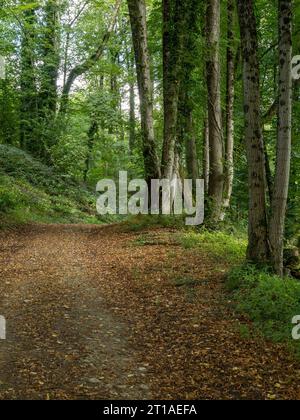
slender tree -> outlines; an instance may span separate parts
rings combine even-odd
[[[197,48],[196,41],[198,37],[198,21],[194,16],[198,16],[200,4],[198,0],[184,0],[182,10],[182,17],[185,27],[190,29],[187,31],[183,31],[183,47],[180,72],[179,77],[180,88],[179,92],[178,117],[178,128],[177,133],[178,137],[177,142],[180,146],[181,153],[185,149],[187,176],[191,179],[196,180],[199,176],[196,141],[196,134],[193,115],[194,109],[194,72],[196,68],[196,63],[195,58],[197,54]]]
[[[35,52],[36,26],[37,22],[36,11],[34,7],[30,7],[24,9],[23,16],[24,23],[22,29],[21,51],[20,64],[21,71],[20,74],[20,144],[22,148],[31,152],[35,155],[39,155],[39,145],[35,140],[37,121],[37,89],[35,77],[36,72],[35,65]],[[25,0],[23,3],[24,6],[28,5],[29,0]]]
[[[42,47],[43,63],[41,71],[41,86],[39,94],[39,115],[40,121],[39,140],[41,143],[43,158],[49,162],[51,161],[50,150],[55,143],[56,136],[54,135],[56,111],[57,111],[57,101],[58,97],[57,92],[57,83],[59,71],[60,59],[60,51],[59,44],[60,40],[59,17],[59,4],[57,0],[48,0],[44,7],[44,27],[42,37]]]
[[[212,221],[218,221],[221,219],[223,199],[224,175],[224,155],[223,136],[222,121],[221,98],[221,81],[219,45],[220,41],[220,0],[209,0],[207,8],[206,27],[207,45],[209,57],[207,61],[207,71],[208,103],[209,144],[210,148],[210,164],[209,187],[209,195],[211,210],[210,217]]]
[[[209,129],[208,120],[206,116],[204,120],[203,135],[203,178],[205,182],[205,191],[208,195],[209,188],[209,184],[210,164],[210,155],[209,134]]]
[[[271,249],[271,261],[276,271],[279,275],[283,275],[283,247],[286,210],[289,186],[291,154],[292,90],[292,70],[291,66],[292,56],[292,0],[279,0],[279,79],[278,125],[277,148],[277,158],[276,169],[269,230]]]
[[[133,151],[136,143],[136,125],[135,104],[135,86],[133,81],[130,81],[130,88],[129,86],[130,92],[129,91],[130,98],[129,100],[130,104],[129,127],[129,148],[131,155]]]
[[[131,155],[136,145],[136,113],[135,109],[136,105],[135,85],[134,68],[134,51],[129,51],[127,59],[127,63],[129,79],[129,150]]]
[[[260,113],[260,75],[258,55],[258,46],[256,21],[253,0],[237,0],[240,27],[242,48],[243,64],[244,108],[245,120],[245,137],[248,163],[249,191],[249,235],[248,258],[252,261],[259,263],[264,263],[268,261],[269,257],[269,251],[267,227],[266,190],[265,158]]]
[[[150,70],[150,60],[148,48],[147,23],[146,16],[146,7],[145,0],[128,0],[128,5],[130,17],[133,43],[134,47],[138,85],[139,90],[141,113],[141,118],[143,142],[143,149],[145,172],[146,180],[156,179],[160,179],[160,167],[156,147],[153,116],[153,89]]]
[[[233,158],[234,146],[234,107],[235,85],[235,65],[234,42],[234,15],[235,9],[234,4],[234,0],[227,0],[227,67],[226,90],[226,131],[225,154],[225,174],[223,208],[224,213],[229,207],[233,188],[234,170],[234,162]]]
[[[164,137],[162,159],[162,177],[168,179],[172,179],[177,169],[178,157],[175,156],[178,151],[176,144],[177,138],[177,125],[179,98],[180,65],[182,42],[182,7],[185,3],[178,0],[163,0],[163,78],[164,112]]]

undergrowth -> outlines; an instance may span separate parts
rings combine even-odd
[[[292,320],[295,316],[300,315],[300,282],[293,278],[287,277],[283,279],[273,274],[269,268],[261,268],[246,262],[247,238],[243,232],[233,234],[225,231],[214,232],[203,229],[200,233],[186,232],[180,235],[180,243],[187,249],[199,249],[219,262],[228,264],[233,267],[227,276],[226,287],[232,296],[231,301],[236,312],[246,319],[251,323],[240,325],[241,334],[246,337],[254,335],[265,338],[272,341],[287,344],[300,358],[300,342],[292,339],[292,331],[294,327]],[[249,331],[249,324],[252,331]]]
[[[234,306],[237,312],[248,318],[252,322],[256,331],[272,341],[288,343],[297,353],[300,358],[300,342],[292,339],[292,331],[293,327],[292,320],[296,315],[300,315],[300,284],[297,280],[287,277],[283,279],[273,274],[267,269],[263,270],[249,264],[246,264],[232,269],[228,276],[226,284],[228,290],[232,293],[233,297]]]
[[[189,249],[197,248],[204,251],[213,258],[217,258],[220,262],[228,262],[232,264],[238,263],[245,259],[247,245],[247,241],[245,237],[242,233],[240,235],[224,232],[212,232],[204,229],[199,233],[191,232],[187,232],[180,236],[180,241],[183,247]]]
[[[30,222],[57,223],[101,223],[111,221],[107,218],[102,218],[98,217],[95,209],[96,197],[94,193],[86,188],[84,185],[80,185],[69,176],[59,173],[53,168],[48,167],[21,150],[8,146],[0,145],[0,227],[4,228]]]

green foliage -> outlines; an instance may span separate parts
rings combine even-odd
[[[10,210],[15,210],[20,204],[20,200],[24,200],[24,196],[21,192],[16,186],[12,184],[11,179],[10,177],[4,176],[0,176],[0,212],[5,213],[3,212],[8,212]]]
[[[185,216],[177,216],[155,215],[138,215],[129,217],[123,224],[125,230],[130,231],[137,232],[142,231],[148,229],[160,227],[165,228],[173,228],[180,229],[185,227],[184,222]]]
[[[245,259],[247,244],[247,240],[243,237],[233,236],[232,234],[224,232],[211,232],[204,229],[201,233],[189,232],[181,236],[180,239],[183,246],[188,249],[198,248],[206,252],[213,257],[223,260],[225,262],[238,263]]]
[[[292,343],[291,330],[292,332],[292,318],[296,315],[300,314],[300,283],[291,278],[281,278],[272,274],[266,270],[260,270],[254,266],[250,265],[244,265],[233,269],[229,274],[226,285],[228,290],[232,292],[234,304],[236,309],[240,314],[245,315],[253,322],[256,329],[268,338],[278,342],[288,342]]]
[[[44,165],[24,152],[9,146],[0,145],[0,210],[1,226],[6,225],[8,221],[10,223],[22,223],[30,221],[51,222],[86,222],[95,223],[104,222],[107,220],[97,217],[95,208],[96,196],[90,191],[79,185],[68,176],[61,174],[53,169]]]

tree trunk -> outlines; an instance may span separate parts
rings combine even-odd
[[[153,109],[153,91],[150,70],[150,60],[148,48],[147,23],[146,18],[146,7],[145,0],[128,0],[128,5],[130,17],[136,64],[137,76],[139,92],[141,113],[141,119],[143,142],[143,150],[145,171],[145,175],[148,182],[152,179],[160,179],[160,167],[156,147],[154,130]]]
[[[210,211],[210,217],[212,221],[219,221],[221,217],[223,200],[224,174],[224,166],[223,162],[224,152],[222,126],[221,95],[221,83],[220,60],[219,46],[220,36],[220,0],[208,0],[206,31],[208,51],[209,57],[207,63],[208,108],[209,137],[210,151],[210,164],[209,187]]]
[[[203,176],[205,183],[205,191],[208,195],[209,185],[210,163],[210,155],[209,134],[209,129],[208,120],[209,119],[205,118],[203,132]]]
[[[264,263],[268,261],[269,255],[269,251],[267,231],[266,189],[265,161],[263,139],[260,114],[260,79],[258,55],[258,46],[256,20],[254,9],[253,0],[237,0],[240,26],[243,61],[244,108],[245,118],[245,137],[247,154],[249,177],[249,237],[248,256],[249,260],[258,263]]]
[[[194,124],[192,112],[189,112],[189,115],[187,116],[186,123],[187,124],[185,141],[186,155],[186,162],[187,172],[188,178],[194,181],[198,180],[199,174],[199,170],[197,156],[197,151]]]
[[[179,97],[177,129],[178,137],[177,141],[179,149],[182,152],[185,148],[186,168],[188,178],[195,181],[199,176],[199,172],[197,156],[196,137],[193,115],[194,107],[194,88],[193,73],[196,67],[196,63],[194,57],[198,54],[196,41],[199,30],[196,16],[199,16],[199,10],[200,4],[198,0],[182,0],[182,12],[181,14],[183,23],[182,28],[188,28],[189,30],[184,30],[182,37],[182,48],[183,53],[181,57],[180,64],[179,78],[180,88]]]
[[[24,27],[21,44],[21,64],[20,87],[21,91],[20,108],[20,147],[30,152],[36,156],[39,154],[39,145],[35,140],[35,133],[37,126],[37,90],[35,78],[35,68],[34,64],[35,58],[35,40],[36,18],[35,9],[31,8],[23,12],[25,25]],[[23,2],[25,6],[30,1],[28,0]]]
[[[271,167],[269,153],[268,153],[266,141],[264,141],[265,164],[266,175],[268,191],[269,195],[268,194],[269,202],[272,203],[273,193],[273,181],[274,181],[272,172]],[[267,111],[263,116],[262,118],[262,122],[263,134],[264,132],[264,125],[274,118],[273,117],[276,115],[278,108],[278,95],[275,100]],[[276,94],[277,96],[277,91]]]
[[[179,23],[181,18],[180,0],[163,0],[163,68],[164,102],[164,138],[162,158],[162,177],[168,179],[172,179],[174,174],[175,163],[175,151],[177,135],[178,102],[179,100],[179,65],[181,53],[181,32]]]
[[[86,60],[82,63],[74,67],[70,72],[65,84],[63,88],[60,107],[60,117],[62,117],[66,114],[68,106],[69,99],[69,95],[72,87],[76,79],[85,73],[94,66],[94,65],[102,56],[112,33],[113,33],[116,22],[122,1],[123,0],[116,0],[114,12],[111,23],[104,35],[102,39],[100,44],[95,52]]]
[[[279,0],[279,94],[278,117],[277,156],[276,169],[269,230],[271,250],[271,261],[278,275],[283,275],[283,248],[285,219],[289,185],[291,154],[291,136],[292,94],[292,75],[291,71],[292,51],[292,0]]]
[[[92,164],[93,148],[94,150],[95,136],[97,135],[98,131],[98,123],[96,119],[96,116],[94,116],[91,121],[91,124],[87,134],[88,134],[87,151],[85,168],[84,173],[84,181],[87,182],[88,174],[88,173],[91,168]]]
[[[55,120],[57,108],[57,82],[59,71],[60,60],[59,49],[60,36],[59,31],[59,6],[57,0],[48,0],[45,6],[45,23],[42,43],[43,49],[43,64],[41,72],[41,88],[39,96],[39,115],[41,123],[39,133],[39,140],[42,146],[41,155],[48,163],[51,161],[50,152],[51,147],[55,144],[55,140],[57,137],[54,132],[55,130]]]
[[[130,81],[130,105],[129,126],[129,146],[130,154],[132,154],[135,146],[136,140],[136,126],[135,105],[135,86],[133,81]]]
[[[223,206],[224,218],[226,210],[230,207],[230,202],[233,188],[234,170],[234,162],[233,158],[234,146],[234,106],[235,84],[234,86],[235,78],[235,67],[234,44],[234,10],[235,12],[234,4],[234,0],[228,0],[227,7],[227,40],[228,44],[227,49],[227,72],[226,95],[226,136],[225,165],[225,171],[224,194]]]
[[[57,103],[57,81],[60,63],[59,48],[59,43],[60,39],[59,32],[59,8],[57,0],[48,0],[45,6],[45,27],[43,37],[43,59],[44,61],[42,71],[41,90],[40,94],[43,106],[53,113],[56,113]]]

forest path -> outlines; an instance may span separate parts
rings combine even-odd
[[[282,347],[261,341],[241,338],[236,318],[229,308],[223,285],[225,268],[199,251],[181,249],[176,240],[176,232],[169,230],[156,230],[140,233],[127,232],[121,226],[49,225],[35,225],[24,228],[21,232],[0,232],[0,313],[7,319],[7,339],[0,342],[0,399],[147,399],[151,398],[164,399],[249,399],[300,398],[300,365],[294,362]]]

